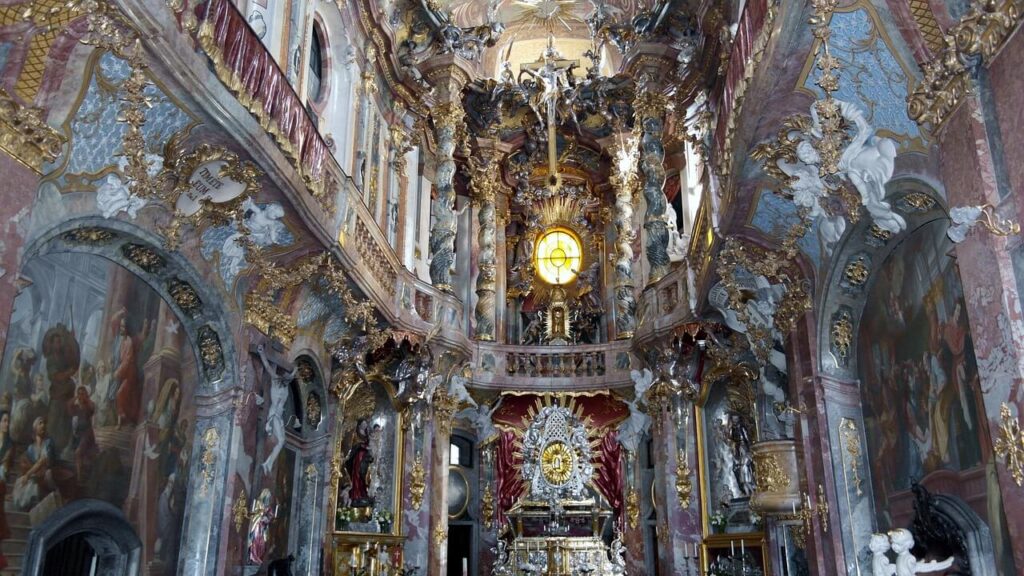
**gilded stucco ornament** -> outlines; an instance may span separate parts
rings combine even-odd
[[[171,222],[164,230],[168,249],[178,249],[182,224],[188,224],[197,229],[204,224],[211,226],[222,226],[234,222],[243,233],[247,232],[244,222],[243,203],[248,199],[256,197],[260,190],[261,171],[249,162],[240,160],[237,155],[224,148],[202,143],[189,153],[181,153],[179,135],[170,140],[165,148],[165,172],[160,175],[172,181],[168,192],[158,195],[172,211]]]
[[[209,491],[212,486],[216,473],[220,440],[219,431],[214,427],[210,427],[203,433],[201,450],[202,454],[200,458],[200,494],[205,496]]]
[[[448,531],[446,527],[443,522],[438,522],[435,527],[433,534],[433,539],[435,546],[440,547],[444,545],[448,538]]]
[[[426,473],[421,455],[417,455],[412,468],[409,479],[410,503],[413,510],[419,511],[421,507],[426,487],[425,480]]]
[[[857,496],[863,495],[861,474],[860,469],[860,458],[862,454],[862,450],[859,433],[855,420],[848,418],[843,418],[839,427],[843,447],[848,458],[848,466],[852,479],[851,479]]]
[[[208,377],[216,377],[221,373],[224,367],[224,357],[220,339],[216,331],[208,325],[204,325],[199,329],[198,336],[198,345],[203,368]]]
[[[626,498],[625,509],[630,529],[636,529],[638,525],[639,515],[639,494],[635,488],[630,488]]]
[[[842,310],[834,317],[830,331],[832,348],[840,359],[845,362],[848,357],[853,341],[853,326],[851,314],[846,310]]]
[[[46,124],[44,111],[42,109],[22,106],[10,96],[6,90],[0,88],[0,149],[40,175],[44,165],[56,161],[67,138]]]
[[[961,102],[974,90],[970,77],[972,70],[980,65],[989,66],[1020,22],[1022,15],[1015,0],[974,0],[971,7],[956,25],[948,29],[943,41],[945,46],[936,58],[923,67],[923,79],[908,97],[908,116],[922,126],[931,125],[933,129],[940,127]]]
[[[790,482],[790,478],[786,474],[775,453],[760,452],[753,455],[754,472],[756,488],[759,492],[766,493],[777,493],[786,490]]]
[[[110,230],[98,227],[85,227],[68,231],[61,235],[62,239],[67,242],[77,244],[93,246],[98,246],[108,244],[117,238],[117,234]]]
[[[858,256],[852,260],[845,266],[843,274],[846,281],[850,286],[859,287],[864,285],[867,281],[870,274],[870,269],[864,256]]]
[[[138,244],[127,244],[122,247],[122,252],[127,259],[146,272],[150,273],[154,273],[160,270],[167,264],[163,257],[150,247]]]
[[[249,514],[247,501],[248,495],[243,487],[233,506],[232,511],[233,522],[235,527],[236,532],[241,533],[242,527],[246,525],[249,519]]]
[[[493,528],[494,511],[494,504],[495,504],[493,492],[489,483],[485,489],[481,499],[481,514],[485,529],[490,530]]]
[[[1004,459],[1004,464],[1009,474],[1018,486],[1024,485],[1024,434],[1022,434],[1019,419],[1014,417],[1008,404],[1004,402],[1000,408],[1000,415],[999,436],[994,443],[994,449],[997,456]]]
[[[680,448],[677,455],[676,480],[675,484],[680,507],[687,510],[690,506],[693,487],[691,477],[692,472],[689,466],[686,451]]]
[[[188,282],[178,279],[174,279],[168,285],[168,292],[175,303],[182,311],[190,317],[195,318],[201,310],[203,305],[202,301],[197,292]]]

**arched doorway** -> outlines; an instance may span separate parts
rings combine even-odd
[[[31,532],[22,573],[33,574],[71,576],[98,574],[113,576],[140,574],[142,544],[138,536],[121,511],[106,502],[90,499],[76,501],[63,508],[61,514],[53,515]]]

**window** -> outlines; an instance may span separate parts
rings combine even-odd
[[[472,459],[472,450],[473,446],[472,442],[467,439],[460,436],[452,436],[450,444],[450,451],[449,464],[453,466],[460,466],[464,468],[470,468],[473,466]]]
[[[308,99],[312,101],[316,101],[320,99],[322,83],[323,66],[322,55],[322,40],[319,27],[314,25],[313,30],[309,61],[308,87]]]
[[[574,279],[580,270],[582,251],[578,237],[567,229],[557,228],[544,233],[537,244],[536,253],[536,267],[542,279],[550,284],[559,285],[566,284]]]

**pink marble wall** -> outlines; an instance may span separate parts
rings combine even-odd
[[[967,305],[967,311],[975,348],[985,409],[989,422],[989,433],[993,439],[999,438],[999,409],[1002,401],[1014,405],[1019,415],[1024,405],[1024,322],[1007,240],[979,229],[971,233],[956,249]],[[988,203],[999,205],[996,172],[980,99],[971,96],[949,119],[938,137],[942,180],[951,206]],[[1017,566],[1024,566],[1024,493],[1012,480],[1001,459],[996,468],[1014,559]],[[1020,159],[1021,139],[1007,128],[1013,125],[1003,123],[1002,139],[1010,143],[1005,148],[1009,167]],[[1004,109],[1020,98],[1019,92],[1008,96],[1004,83],[1000,82],[1001,91],[996,95],[997,109]],[[1011,181],[1024,176],[1019,168],[1011,168]],[[1015,203],[1015,212],[1020,213],[1020,201],[1012,195],[1005,201]]]

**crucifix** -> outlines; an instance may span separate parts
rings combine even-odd
[[[553,36],[549,36],[548,45],[541,58],[534,62],[521,65],[520,71],[534,77],[542,88],[537,104],[533,106],[535,113],[542,124],[546,122],[548,141],[548,166],[549,170],[548,183],[553,191],[559,184],[556,134],[557,124],[557,100],[562,91],[573,86],[572,70],[579,65],[579,61],[564,59],[555,48]],[[539,107],[542,103],[547,105],[546,118],[541,115]]]

